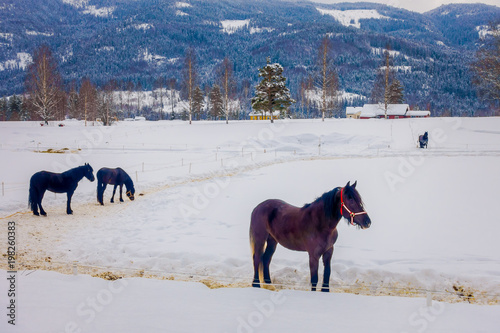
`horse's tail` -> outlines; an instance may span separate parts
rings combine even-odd
[[[105,204],[103,202],[103,200],[104,184],[102,183],[100,179],[98,179],[97,190],[97,200],[101,205]]]
[[[97,201],[102,205],[104,205],[103,201],[104,185],[102,179],[102,174],[101,170],[99,170],[96,175],[97,177]]]
[[[38,193],[33,183],[33,176],[30,180],[29,194],[28,203],[31,210],[32,211],[34,212],[35,211],[38,200]]]

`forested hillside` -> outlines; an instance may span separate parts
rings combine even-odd
[[[422,14],[382,5],[369,3],[325,5],[308,2],[266,1],[225,1],[111,0],[6,0],[0,5],[0,96],[23,93],[27,65],[35,48],[46,43],[55,55],[64,83],[69,86],[72,81],[78,86],[85,77],[100,87],[112,79],[117,81],[123,90],[130,81],[145,90],[152,90],[158,78],[176,78],[180,90],[186,49],[191,48],[195,51],[200,86],[212,86],[216,77],[215,68],[226,57],[231,60],[238,94],[243,94],[245,84],[255,86],[259,68],[266,64],[266,57],[283,65],[291,93],[300,102],[299,92],[301,83],[315,70],[319,43],[327,35],[333,44],[332,56],[339,79],[339,89],[360,96],[343,102],[350,105],[364,103],[363,97],[370,97],[376,75],[383,63],[383,52],[389,45],[396,76],[404,88],[404,101],[416,108],[430,109],[434,114],[472,115],[475,111],[490,107],[476,96],[469,68],[488,23],[500,19],[500,7],[484,5],[450,5]]]

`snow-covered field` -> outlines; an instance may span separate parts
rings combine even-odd
[[[0,123],[0,180],[3,184],[0,200],[1,243],[6,248],[7,222],[16,223],[18,306],[18,332],[199,332],[301,332],[305,330],[363,332],[495,332],[500,323],[500,262],[498,189],[500,185],[500,118],[435,118],[388,120],[279,120],[273,125],[266,121],[220,122],[122,122],[110,127],[84,127],[81,122],[66,121],[63,126],[40,127],[38,123]],[[251,210],[264,199],[278,198],[300,207],[327,191],[355,180],[373,224],[368,230],[359,230],[341,222],[333,259],[332,294],[309,293],[308,254],[278,248],[271,265],[271,274],[278,292],[249,288],[252,276],[248,231]],[[65,215],[65,195],[46,194],[43,203],[49,217],[32,217],[27,208],[29,177],[39,169],[58,172],[89,162],[96,172],[101,167],[122,167],[132,176],[136,187],[136,201],[110,204],[111,188],[106,190],[104,207],[96,203],[96,184],[83,179],[73,197],[73,216]],[[429,150],[416,149],[417,136],[429,131]],[[124,279],[111,282],[94,277],[114,274]],[[6,294],[8,287],[6,279],[0,279],[0,293]],[[197,281],[210,287],[225,286],[234,288],[209,289]],[[435,301],[426,308],[426,295]],[[11,328],[3,318],[0,328]],[[8,268],[4,257],[0,269]],[[76,270],[80,276],[64,275]]]

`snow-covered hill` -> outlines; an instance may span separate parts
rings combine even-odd
[[[430,332],[469,332],[477,326],[490,333],[498,327],[498,304],[500,300],[500,249],[496,238],[500,230],[496,217],[500,212],[496,201],[500,178],[495,176],[500,166],[499,118],[432,118],[389,120],[278,120],[273,126],[266,121],[202,122],[120,122],[109,128],[84,126],[80,121],[66,121],[64,127],[42,126],[37,123],[0,123],[0,158],[10,163],[0,163],[4,194],[0,199],[0,222],[16,222],[19,276],[19,321],[26,332],[39,328],[43,331],[61,331],[71,321],[85,332],[121,331],[134,333],[140,327],[149,331],[197,331],[202,324],[207,332],[253,329],[270,333],[286,326],[288,332],[300,332],[312,318],[317,331],[325,332],[336,326],[351,332],[415,332],[423,327]],[[249,288],[253,272],[248,241],[249,220],[252,209],[264,199],[278,198],[300,207],[327,191],[355,180],[373,224],[368,230],[358,230],[341,221],[334,256],[331,282],[334,293],[325,296],[304,291],[309,289],[308,255],[279,247],[270,266],[277,293]],[[82,179],[73,198],[73,216],[65,215],[65,196],[46,193],[43,203],[49,217],[33,217],[27,209],[28,179],[38,170],[62,171],[87,162],[97,170],[102,167],[122,167],[132,176],[136,187],[136,200],[110,204],[111,188],[105,193],[105,206],[96,204],[96,184]],[[114,285],[86,276],[73,277],[44,272],[30,273],[34,268],[72,274],[75,266],[79,274],[102,276],[113,274],[124,278]],[[417,136],[427,130],[431,141],[427,150],[416,149]],[[134,321],[133,316],[143,304],[151,304],[144,321]],[[268,315],[255,304],[274,300],[275,315]],[[88,305],[86,299],[100,299],[97,310]],[[196,282],[226,289],[211,291]],[[434,299],[433,307],[426,307],[426,295]],[[360,312],[368,319],[352,321]],[[147,281],[143,278],[166,279],[175,281]],[[1,232],[0,243],[5,244],[6,232]],[[366,295],[358,298],[341,292]],[[399,296],[417,296],[417,299],[403,299]],[[0,268],[7,269],[3,258]],[[2,279],[1,291],[7,283]]]

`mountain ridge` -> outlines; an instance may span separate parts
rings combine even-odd
[[[257,80],[257,69],[263,65],[267,56],[283,64],[292,91],[296,93],[301,81],[314,68],[317,49],[320,39],[329,35],[334,45],[333,54],[343,90],[369,97],[377,71],[383,61],[381,52],[388,43],[395,52],[394,65],[408,70],[396,74],[405,87],[406,102],[421,108],[429,107],[441,113],[451,110],[462,114],[487,106],[475,96],[468,67],[480,42],[478,28],[500,17],[500,7],[485,5],[445,5],[423,14],[375,3],[344,3],[327,5],[302,1],[234,1],[102,0],[49,0],[42,2],[35,0],[7,0],[0,9],[0,63],[5,67],[0,73],[0,96],[23,92],[25,69],[14,65],[21,54],[31,54],[36,46],[46,42],[59,60],[61,73],[66,83],[88,77],[96,84],[102,85],[110,79],[139,82],[148,90],[158,76],[181,78],[182,59],[187,48],[192,46],[197,53],[201,85],[214,83],[215,77],[214,67],[226,56],[233,60],[235,76],[239,82],[246,79],[255,84]],[[339,15],[354,15],[353,22],[360,25],[344,25],[332,15],[322,14],[318,9],[342,11]],[[248,21],[245,25],[231,33],[225,31],[222,22],[231,20]],[[375,11],[385,19],[361,18],[355,21],[358,10]]]

